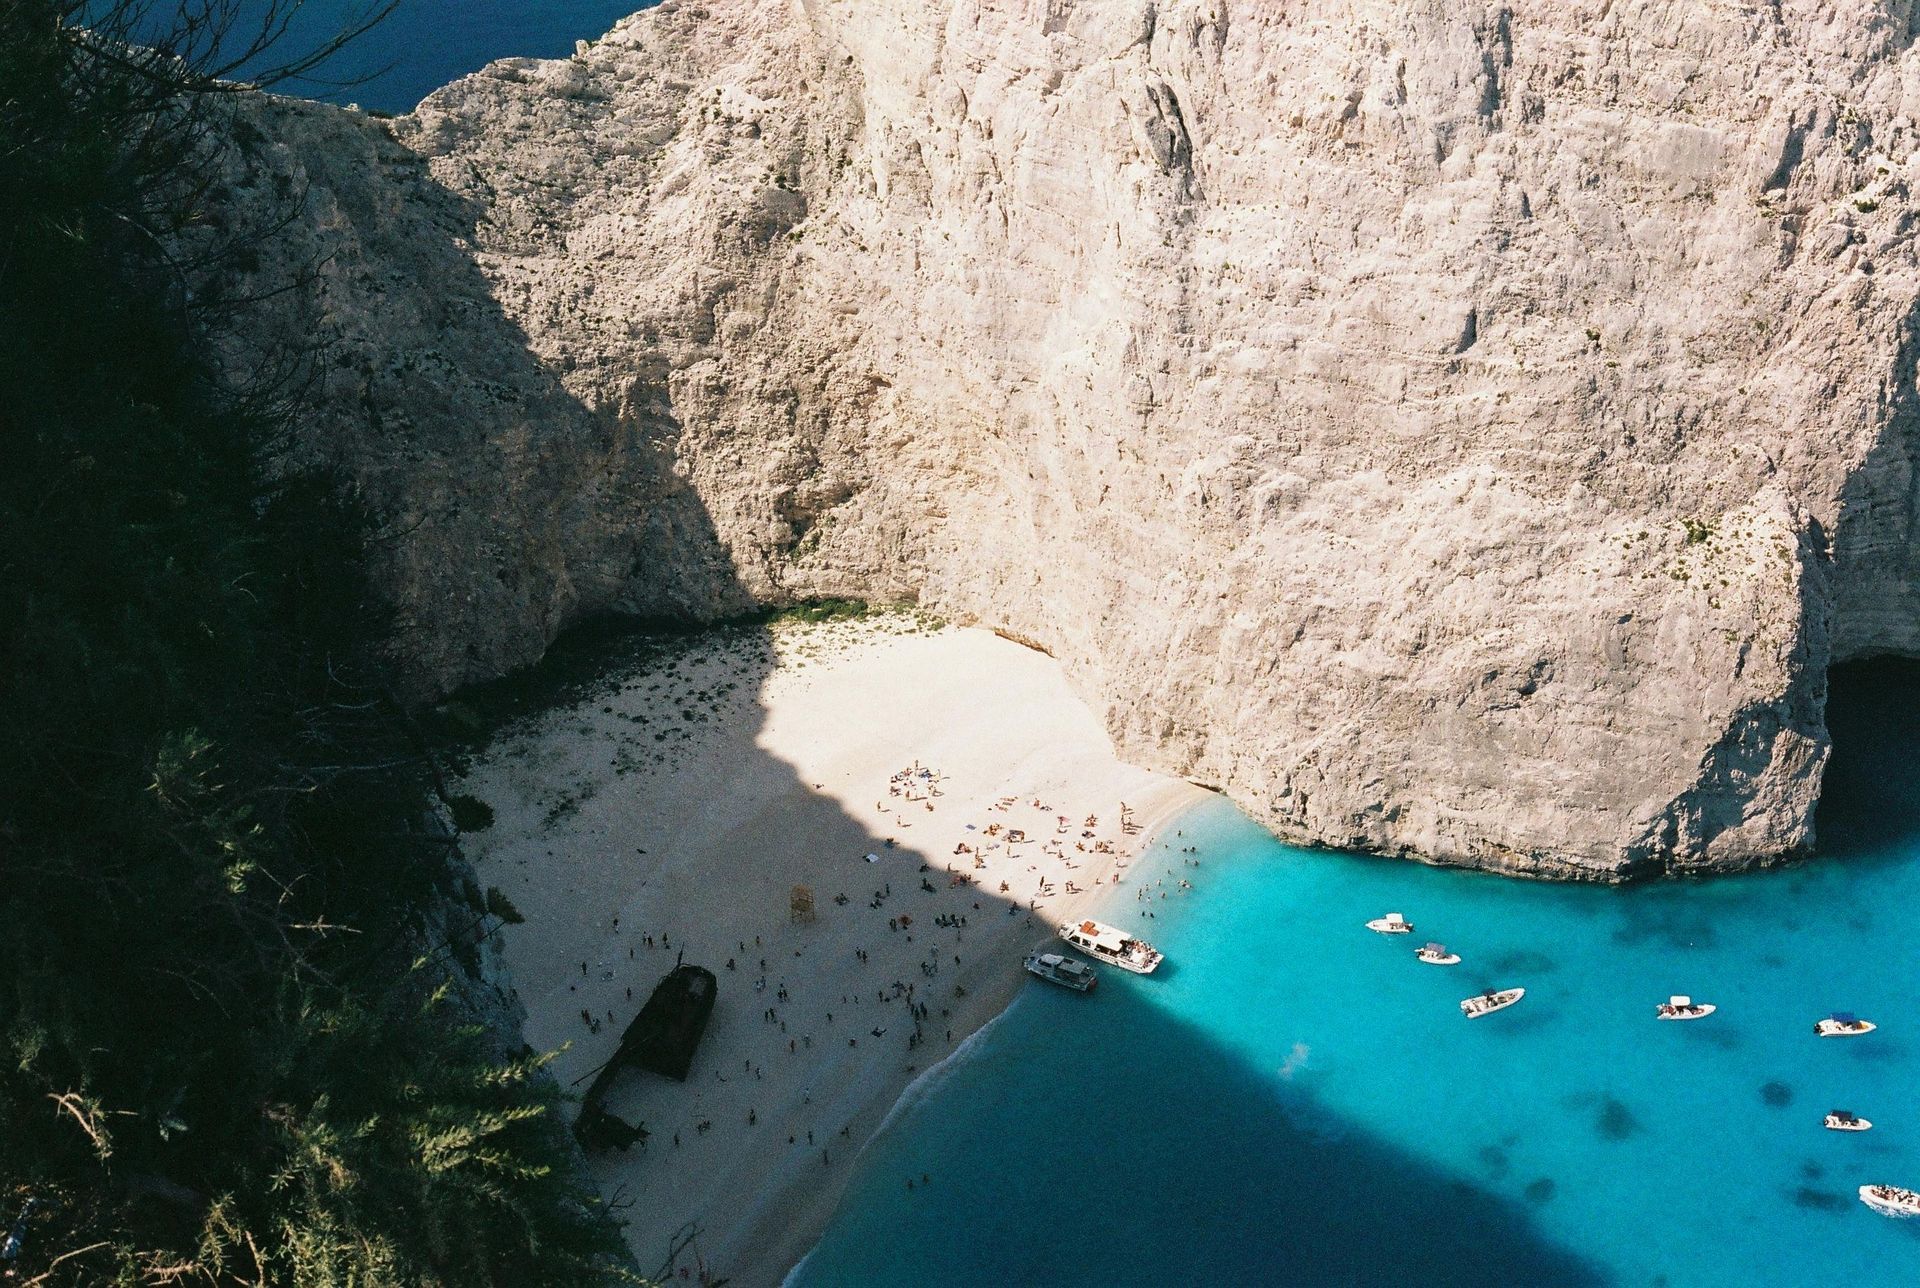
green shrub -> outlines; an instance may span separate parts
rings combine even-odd
[[[504,1061],[448,995],[449,953],[413,963],[453,882],[443,839],[420,829],[432,774],[387,692],[374,647],[384,630],[360,572],[365,521],[328,477],[281,478],[259,468],[258,446],[299,431],[287,412],[225,385],[200,352],[224,320],[163,247],[205,212],[204,145],[228,125],[219,101],[166,79],[172,65],[130,65],[88,54],[68,3],[0,0],[0,443],[0,785],[0,1201],[37,1200],[17,1271],[42,1283],[593,1284],[622,1276],[617,1233],[596,1199],[575,1182],[538,1061]],[[482,926],[518,914],[483,895]],[[237,226],[227,262],[259,241]]]

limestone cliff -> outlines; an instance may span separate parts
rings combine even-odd
[[[531,660],[564,623],[600,608],[706,616],[817,594],[904,599],[1036,640],[1062,659],[1132,759],[1219,785],[1285,836],[1541,874],[1601,878],[1747,864],[1805,850],[1826,753],[1824,673],[1834,659],[1920,648],[1914,521],[1916,264],[1909,182],[1920,161],[1918,16],[1909,0],[1510,0],[927,0],[667,0],[564,61],[495,63],[388,124],[312,106],[276,105],[236,160],[236,189],[272,182],[306,194],[299,251],[324,257],[319,302],[296,320],[327,344],[326,429],[298,450],[342,465],[390,526],[377,553],[408,628],[395,646],[425,695]]]

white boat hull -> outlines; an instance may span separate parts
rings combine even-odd
[[[1877,1026],[1870,1022],[1862,1021],[1856,1029],[1843,1027],[1830,1020],[1821,1020],[1815,1026],[1815,1033],[1821,1037],[1857,1037],[1873,1032]]]
[[[1462,958],[1457,954],[1449,954],[1442,956],[1434,956],[1417,953],[1416,954],[1418,960],[1424,963],[1440,966],[1449,966],[1459,964]]]
[[[1700,1004],[1686,1011],[1670,1013],[1664,1010],[1659,1013],[1657,1018],[1668,1021],[1683,1021],[1700,1019],[1712,1014],[1717,1010],[1717,1006],[1713,1004]]]
[[[1143,964],[1103,954],[1095,954],[1094,959],[1099,962],[1127,972],[1142,975],[1151,974],[1159,964],[1159,960],[1155,959]],[[1080,951],[1089,951],[1082,947]],[[1079,944],[1074,947],[1080,948]]]
[[[1484,994],[1463,1000],[1460,1004],[1463,1014],[1469,1019],[1478,1018],[1511,1007],[1525,996],[1525,988],[1496,991],[1490,996]]]
[[[1056,972],[1037,962],[1032,957],[1025,962],[1025,969],[1031,974],[1047,982],[1071,991],[1083,993],[1090,991],[1097,983],[1097,976],[1090,973],[1077,978]]]
[[[1142,975],[1150,974],[1164,961],[1164,955],[1145,942],[1125,935],[1115,928],[1089,921],[1077,924],[1069,923],[1060,926],[1057,932],[1066,943],[1096,961],[1130,973]],[[1133,946],[1128,950],[1109,949],[1101,944],[1103,938],[1111,942],[1116,941]]]
[[[1892,1187],[1882,1187],[1871,1185],[1861,1185],[1858,1192],[1861,1201],[1873,1210],[1889,1216],[1907,1217],[1920,1216],[1920,1194]],[[1884,1197],[1874,1192],[1882,1188],[1892,1192]]]
[[[1850,1122],[1842,1123],[1829,1119],[1824,1124],[1827,1130],[1846,1132],[1863,1132],[1871,1129],[1872,1125],[1871,1121],[1861,1118],[1856,1118]]]
[[[1384,919],[1378,919],[1367,922],[1365,928],[1380,934],[1390,935],[1411,934],[1415,926],[1409,922],[1390,922]]]

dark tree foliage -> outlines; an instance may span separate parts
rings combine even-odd
[[[613,1226],[573,1179],[538,1059],[502,1063],[445,994],[460,953],[514,912],[504,898],[450,919],[449,840],[431,827],[432,754],[384,688],[374,646],[382,630],[360,573],[363,522],[329,479],[269,477],[260,446],[294,430],[292,400],[231,388],[201,358],[224,306],[193,289],[226,256],[258,250],[272,227],[231,230],[219,241],[188,236],[205,218],[211,151],[238,96],[220,77],[269,53],[286,15],[225,0],[78,5],[57,0],[0,0],[0,1204],[0,1232],[33,1200],[12,1269],[21,1283],[570,1284],[615,1278]]]

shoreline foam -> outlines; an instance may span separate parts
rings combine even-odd
[[[901,1116],[934,1092],[961,1064],[979,1054],[987,1040],[1025,994],[1029,978],[1023,973],[1010,975],[1003,1000],[986,1002],[992,1012],[985,1021],[957,1041],[953,1050],[934,1065],[919,1073],[900,1091],[852,1159],[852,1167],[838,1179],[833,1191],[833,1202],[808,1221],[796,1225],[794,1233],[810,1228],[805,1252],[789,1266],[780,1280],[781,1288],[795,1283],[837,1209],[847,1183],[871,1146],[882,1138]],[[1201,797],[1167,801],[1155,822],[1142,825],[1135,835],[1141,844],[1128,858],[1131,864],[1147,854],[1168,828],[1212,794],[1195,787]],[[1109,884],[1095,891],[1094,906],[1080,908],[1077,914],[1112,921],[1121,893],[1134,887],[1124,879],[1120,885]]]
[[[992,1033],[1006,1018],[1023,994],[1017,991],[1000,1011],[956,1044],[955,1048],[937,1063],[917,1075],[901,1092],[887,1109],[885,1115],[851,1160],[848,1176],[857,1171],[869,1148],[882,1138],[903,1115],[938,1089],[959,1066],[980,1053]],[[840,1196],[836,1195],[834,1206],[812,1232],[807,1251],[784,1274],[780,1282],[783,1288],[796,1282],[838,1204]]]

